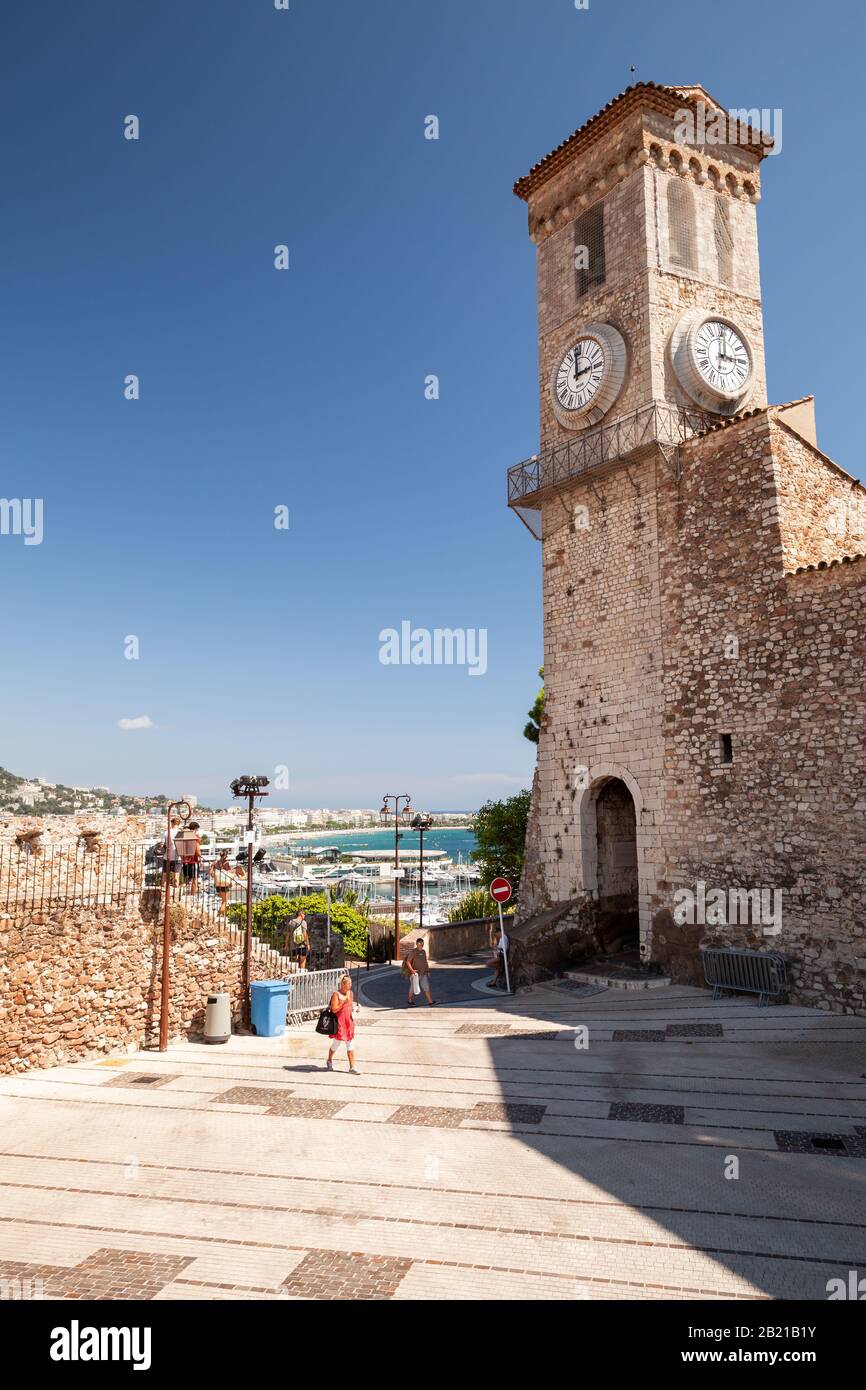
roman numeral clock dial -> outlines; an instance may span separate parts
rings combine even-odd
[[[594,324],[579,332],[555,368],[551,382],[551,392],[555,414],[559,422],[570,428],[582,428],[599,420],[607,413],[621,389],[625,371],[626,353],[624,340],[616,329],[606,324]]]
[[[680,384],[696,403],[708,410],[722,414],[733,414],[742,408],[751,393],[754,382],[753,354],[745,333],[732,322],[701,311],[691,311],[680,320],[673,333],[670,348],[673,365]]]

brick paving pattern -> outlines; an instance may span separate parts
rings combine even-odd
[[[481,1024],[465,1024],[456,1029],[457,1035],[472,1036],[504,1036],[511,1033],[511,1025]]]
[[[866,1136],[859,1134],[805,1131],[775,1131],[775,1140],[780,1151],[786,1153],[833,1156],[838,1157],[866,1157]]]
[[[345,1252],[323,1249],[310,1251],[284,1282],[285,1290],[296,1297],[317,1300],[343,1300],[358,1299],[368,1301],[386,1300],[393,1297],[412,1264],[410,1259],[367,1255],[361,1252]]]
[[[211,1098],[215,1102],[223,1103],[256,1105],[265,1107],[280,1104],[291,1096],[290,1088],[273,1088],[249,1086],[237,1086]]]
[[[698,1023],[696,1024],[668,1024],[665,1031],[667,1038],[683,1037],[687,1038],[700,1037],[724,1037],[722,1025],[716,1024]]]
[[[488,1120],[503,1120],[518,1124],[539,1124],[544,1117],[546,1106],[516,1103],[480,1102],[475,1105],[470,1113],[471,1117]]]
[[[169,1082],[177,1079],[177,1074],[143,1073],[128,1073],[124,1072],[103,1083],[107,1087],[129,1088],[134,1086],[139,1087],[158,1088],[165,1085]]]
[[[610,1120],[671,1124],[684,1124],[684,1107],[672,1105],[656,1105],[645,1103],[618,1103],[611,1103],[609,1115]]]
[[[866,1168],[866,1021],[789,1006],[761,1009],[753,999],[713,1000],[708,992],[674,985],[650,991],[603,990],[587,1000],[555,986],[496,1000],[456,990],[439,1010],[363,1009],[356,1038],[361,1076],[324,1072],[323,1042],[308,1023],[279,1039],[235,1037],[218,1049],[187,1042],[143,1055],[111,1074],[112,1057],[0,1079],[0,1277],[11,1291],[39,1278],[45,1298],[336,1300],[826,1299],[826,1281],[866,1267],[866,1226],[861,1197]],[[743,1159],[737,1183],[724,1177],[729,1154]],[[589,1048],[570,1045],[576,1027],[589,1028]],[[640,1047],[618,1046],[623,1033]]]
[[[72,1268],[32,1265],[10,1261],[0,1262],[0,1280],[42,1280],[44,1298],[74,1300],[151,1300],[179,1275],[192,1261],[192,1257],[174,1257],[133,1250],[99,1249]]]
[[[268,1115],[279,1115],[287,1117],[301,1117],[315,1119],[331,1119],[342,1107],[342,1102],[330,1100],[299,1097],[285,1097],[272,1103],[268,1111]]]
[[[439,1107],[425,1107],[410,1105],[401,1105],[394,1111],[388,1123],[398,1125],[445,1128],[454,1128],[470,1115],[468,1110]]]

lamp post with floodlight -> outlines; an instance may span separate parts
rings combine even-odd
[[[411,822],[411,828],[419,833],[420,841],[419,870],[419,929],[423,930],[423,911],[424,903],[423,899],[424,885],[424,862],[423,858],[424,848],[424,835],[433,825],[433,817],[427,813],[417,813]]]
[[[407,794],[393,795],[385,794],[380,814],[382,822],[389,822],[393,815],[395,829],[394,888],[394,957],[399,963],[400,959],[399,904],[400,900],[399,889],[399,845],[400,835],[399,828],[401,819],[405,824],[414,813],[411,804],[411,797]]]
[[[244,1026],[249,1029],[251,1025],[251,1001],[250,997],[253,883],[253,813],[255,800],[269,794],[263,789],[269,785],[269,777],[242,775],[230,782],[230,788],[235,798],[246,798],[248,802],[248,811],[246,845],[246,866],[247,872],[246,895],[246,929],[242,986],[243,991],[242,1014]]]

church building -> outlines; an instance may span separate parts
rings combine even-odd
[[[864,717],[866,489],[818,447],[812,397],[773,406],[767,399],[757,233],[762,164],[773,143],[743,112],[727,112],[702,88],[639,83],[618,96],[516,182],[537,254],[540,452],[508,471],[508,503],[542,547],[545,704],[513,944],[518,984],[599,956],[617,956],[678,981],[703,983],[702,947],[735,947],[782,953],[793,1001],[849,1012],[866,1012],[866,721]],[[817,323],[800,322],[805,347],[842,352]]]

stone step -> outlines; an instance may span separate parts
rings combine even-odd
[[[569,970],[564,973],[564,978],[578,983],[621,990],[642,990],[662,988],[671,985],[671,978],[660,975],[633,978],[614,972],[606,974],[602,971],[585,970]]]

